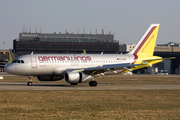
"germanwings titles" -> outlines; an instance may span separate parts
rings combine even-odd
[[[91,57],[89,56],[78,56],[75,55],[71,56],[38,56],[38,60],[41,62],[46,61],[80,61],[78,60],[83,61],[91,61]]]
[[[89,86],[97,86],[97,82],[95,81],[93,76],[98,75],[116,74],[123,73],[139,69],[145,67],[151,66],[154,64],[161,62],[163,58],[157,56],[153,56],[156,40],[159,28],[159,24],[152,24],[145,33],[136,45],[132,51],[126,54],[33,54],[20,56],[13,60],[13,62],[9,64],[5,67],[5,71],[10,74],[26,76],[29,76],[29,82],[26,84],[31,87],[32,83],[32,76],[37,76],[37,79],[41,81],[50,81],[61,80],[64,78],[66,82],[70,83],[72,85],[77,85],[78,83],[89,82]]]

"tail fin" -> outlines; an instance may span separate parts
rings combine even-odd
[[[153,56],[155,45],[158,32],[159,28],[159,24],[151,24],[150,26],[142,37],[131,52],[129,52],[129,54],[138,55],[144,55]]]
[[[83,54],[87,54],[85,49],[83,49]]]
[[[11,49],[9,49],[9,60],[11,63],[14,59],[14,56]]]

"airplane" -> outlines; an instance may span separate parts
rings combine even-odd
[[[85,49],[83,49],[83,54],[87,54]]]
[[[159,28],[159,24],[151,24],[150,26],[142,37],[133,49],[133,50],[126,54],[36,54],[24,55],[20,56],[13,60],[13,62],[9,64],[4,68],[7,73],[17,75],[25,76],[29,76],[29,81],[27,84],[28,86],[32,86],[32,82],[33,76],[37,76],[38,81],[51,81],[62,80],[64,77],[64,80],[72,85],[76,85],[80,83],[89,82],[89,86],[97,86],[97,82],[94,80],[94,76],[97,75],[118,74],[128,72],[153,65],[160,62],[164,59],[158,56],[153,56],[156,40]]]
[[[14,57],[11,49],[9,49],[9,60],[2,62],[0,62],[0,66],[5,67],[6,65],[11,63],[14,59]]]

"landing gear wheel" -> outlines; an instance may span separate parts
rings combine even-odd
[[[89,84],[89,86],[95,86],[93,87],[97,86],[97,82],[95,81],[90,81]]]
[[[28,86],[32,86],[32,82],[28,82],[27,84]]]
[[[29,86],[33,86],[32,85],[33,76],[28,76],[29,78],[29,82],[27,82],[28,87]]]
[[[79,83],[69,83],[72,85],[77,85]]]

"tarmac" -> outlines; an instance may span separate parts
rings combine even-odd
[[[57,83],[53,82],[43,83],[33,83],[33,85],[28,87],[26,82],[4,82],[0,81],[0,90],[180,90],[180,85],[173,84],[169,85],[165,84],[99,84],[95,87],[90,87],[88,83],[81,83],[77,85],[71,85],[68,83]],[[153,77],[180,77],[180,76],[175,75],[167,76],[155,75],[157,76],[150,76]],[[2,77],[7,76],[12,76],[14,75],[10,75],[4,72],[0,72],[0,76]],[[135,75],[133,76],[140,77],[148,77],[148,75]],[[118,75],[116,76],[116,75],[113,77],[119,77]]]
[[[180,85],[165,85],[143,84],[99,84],[95,87],[91,87],[87,84],[89,83],[83,83],[76,85],[71,85],[67,83],[62,84],[56,83],[33,83],[33,86],[27,86],[27,83],[21,82],[0,82],[0,90],[180,90]]]

